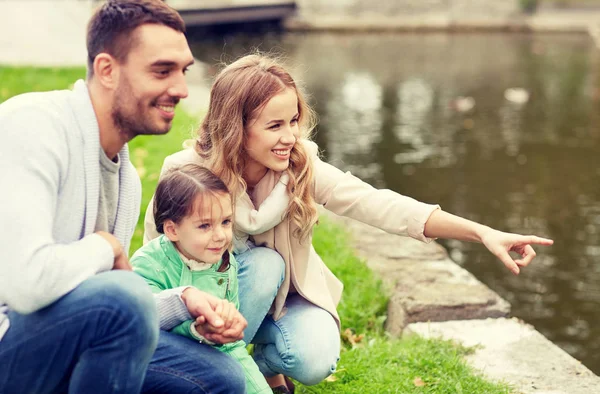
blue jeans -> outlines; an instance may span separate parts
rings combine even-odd
[[[261,372],[268,377],[281,373],[297,380],[306,385],[315,385],[335,371],[340,351],[340,339],[338,327],[331,314],[309,302],[297,294],[290,294],[286,302],[287,312],[278,322],[266,315],[282,282],[284,270],[282,257],[270,248],[257,247],[235,256],[239,264],[239,279],[240,311],[248,321],[248,326],[245,332],[245,341],[255,344],[254,358]]]
[[[252,247],[244,252],[234,255],[239,267],[238,272],[240,313],[244,316],[248,323],[244,333],[244,341],[252,344],[252,340],[270,309],[279,288],[283,281],[285,273],[285,264],[282,257],[274,250],[264,247]]]
[[[140,391],[147,368],[157,343],[158,335],[158,318],[154,301],[146,283],[134,273],[123,271],[111,271],[96,275],[82,283],[75,289],[49,306],[30,314],[24,315],[12,311],[8,313],[10,324],[8,331],[0,341],[0,393],[136,393]]]
[[[173,333],[161,331],[157,348],[148,369],[142,392],[149,394],[171,394],[175,393],[198,394],[237,394],[245,392],[245,375],[239,363],[227,354],[221,352],[212,347]]]
[[[47,393],[138,393],[142,388],[145,393],[244,393],[244,374],[234,360],[208,346],[198,344],[186,338],[159,330],[155,303],[146,282],[135,273],[123,271],[109,271],[90,278],[51,305],[31,314],[23,315],[9,311],[10,327],[0,343],[0,394]]]

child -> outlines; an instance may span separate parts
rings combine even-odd
[[[170,170],[159,182],[154,199],[154,215],[157,231],[162,234],[138,250],[130,260],[135,271],[146,279],[154,293],[181,286],[192,286],[233,303],[239,309],[237,271],[237,263],[229,251],[233,235],[233,217],[232,197],[222,180],[205,168],[192,164]],[[271,393],[269,386],[253,360],[247,352],[245,343],[241,340],[215,347],[239,361],[245,372],[248,393]],[[252,210],[245,213],[246,227],[244,233],[264,226],[264,221],[272,222],[276,216],[281,219],[287,207],[286,191],[284,186],[273,192],[267,214],[264,202],[258,210]],[[189,320],[173,328],[173,332],[207,344],[214,345],[202,336],[201,326],[196,326],[195,320]]]

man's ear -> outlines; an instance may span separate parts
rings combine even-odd
[[[179,241],[176,224],[171,220],[166,220],[163,224],[163,230],[165,235],[171,242],[175,242]]]
[[[94,73],[94,77],[101,85],[110,90],[114,90],[117,86],[119,79],[119,75],[120,69],[119,64],[115,58],[106,53],[100,53],[95,57],[93,65]]]

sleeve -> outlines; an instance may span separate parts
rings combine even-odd
[[[200,338],[196,338],[193,334],[191,328],[192,324],[195,320],[187,320],[171,329],[170,331],[175,334],[177,334],[195,340],[200,340]]]
[[[235,222],[237,228],[245,233],[252,235],[264,233],[274,227],[281,222],[289,204],[289,195],[287,189],[287,185],[289,181],[289,174],[283,173],[278,182],[269,195],[262,203],[258,209],[251,209],[250,205],[245,204],[239,198],[235,210]]]
[[[164,330],[170,330],[175,326],[192,318],[186,306],[181,297],[182,292],[190,286],[184,286],[166,290],[154,294],[160,321],[160,328]]]
[[[160,328],[164,330],[170,330],[174,327],[192,318],[181,297],[182,292],[189,286],[183,286],[170,289],[165,280],[155,273],[162,271],[159,265],[152,261],[138,255],[134,255],[131,260],[134,271],[145,279],[154,295],[159,317]]]
[[[151,291],[155,294],[167,289],[166,282],[162,276],[157,274],[163,271],[159,264],[150,259],[134,254],[130,261],[134,271],[145,279],[145,280],[150,287]]]
[[[426,222],[435,210],[440,209],[439,205],[426,204],[387,189],[377,189],[356,177],[349,172],[344,172],[331,165],[320,160],[316,153],[316,145],[311,142],[307,142],[308,151],[313,151],[313,160],[315,179],[314,189],[316,202],[336,214],[354,219],[381,229],[389,233],[407,236],[429,243],[432,239],[427,237],[423,234]]]
[[[54,238],[55,212],[61,190],[61,182],[67,171],[69,152],[64,127],[61,121],[37,108],[23,108],[7,109],[0,117],[0,126],[2,133],[2,143],[0,147],[0,183],[4,189],[0,197],[0,246],[3,254],[0,260],[0,298],[16,311],[24,314],[36,311],[52,303],[95,274],[112,268],[114,257],[110,243],[96,234],[90,234],[77,241],[66,244],[57,242]]]

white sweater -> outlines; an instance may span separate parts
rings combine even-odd
[[[94,233],[99,197],[100,171],[99,155],[100,147],[98,123],[91,102],[86,84],[80,80],[75,83],[73,90],[23,94],[10,99],[0,105],[0,184],[2,188],[0,195],[0,247],[2,253],[0,260],[0,339],[8,328],[7,307],[19,313],[31,313],[51,304],[93,275],[112,268],[114,259],[112,248],[106,240]],[[141,186],[136,170],[130,162],[127,145],[119,153],[120,167],[119,201],[113,233],[127,252],[139,214]]]

